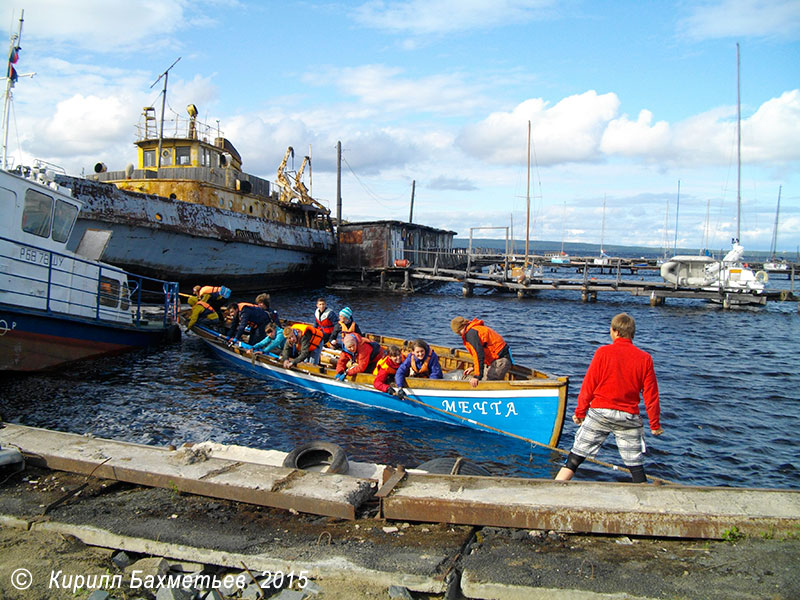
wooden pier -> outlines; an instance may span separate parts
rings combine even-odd
[[[797,274],[794,264],[785,274],[791,283],[790,289],[733,290],[687,287],[645,277],[651,274],[657,277],[659,268],[655,260],[610,258],[602,261],[590,258],[571,258],[569,263],[553,262],[538,256],[529,258],[528,269],[521,268],[523,257],[493,254],[468,254],[463,268],[416,267],[346,270],[337,270],[329,287],[343,291],[361,289],[389,292],[412,293],[435,283],[460,283],[464,297],[471,297],[480,287],[490,291],[514,293],[520,298],[530,297],[542,290],[556,290],[579,294],[582,302],[596,302],[600,293],[626,293],[631,295],[648,297],[651,305],[660,305],[670,298],[684,298],[705,300],[718,303],[725,307],[748,305],[764,305],[770,301],[800,301],[793,284]],[[757,268],[758,264],[750,262],[751,268]],[[524,275],[529,269],[534,275]]]

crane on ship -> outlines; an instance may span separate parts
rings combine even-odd
[[[312,198],[307,188],[301,179],[305,169],[310,162],[310,157],[305,156],[301,165],[294,178],[294,184],[293,186],[285,169],[288,162],[289,157],[294,157],[294,152],[293,147],[289,146],[278,168],[276,178],[281,188],[280,197],[280,201],[288,204],[293,200],[297,200],[298,203],[305,205],[313,206],[327,213],[328,209],[323,205]]]

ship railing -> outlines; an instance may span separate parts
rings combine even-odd
[[[215,138],[224,137],[223,133],[218,126],[206,124],[199,121],[180,116],[176,116],[173,118],[163,120],[163,137],[172,138],[196,139],[212,144]],[[160,129],[160,122],[154,130],[150,120],[144,119],[141,123],[137,124],[137,141],[141,141],[147,139],[152,139],[157,136]]]
[[[91,178],[97,181],[110,181],[152,179],[183,179],[204,182],[262,197],[269,197],[272,189],[272,183],[268,180],[239,171],[231,171],[225,168],[178,166],[162,167],[158,169],[134,169],[129,178],[124,171],[109,171],[92,174]],[[242,186],[240,182],[248,182],[249,186]]]
[[[0,236],[0,303],[36,310],[85,318],[93,321],[124,323],[139,328],[150,327],[160,322],[163,327],[176,323],[180,304],[177,283],[136,275],[115,267]]]

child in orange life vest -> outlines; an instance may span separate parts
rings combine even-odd
[[[404,359],[400,348],[394,344],[387,347],[387,355],[379,360],[374,372],[375,376],[373,385],[377,389],[383,392],[387,392],[391,394],[394,390],[391,387],[396,371]]]

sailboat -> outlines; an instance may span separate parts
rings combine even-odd
[[[530,232],[530,177],[531,155],[531,122],[528,120],[527,149],[527,181],[526,204],[526,228],[525,251],[525,257],[522,269],[518,267],[511,269],[511,277],[521,282],[536,277],[543,277],[543,271],[542,266],[537,264],[531,259],[529,264]]]
[[[770,251],[770,260],[764,263],[764,270],[769,271],[780,272],[788,270],[788,264],[784,261],[780,261],[776,260],[777,244],[777,237],[779,221],[780,205],[782,186],[779,187],[777,206]]]
[[[720,297],[710,299],[727,305],[736,304],[763,303],[753,294],[758,294],[764,290],[768,277],[765,271],[755,272],[741,263],[745,248],[739,243],[741,216],[741,106],[739,88],[739,45],[737,44],[737,210],[737,235],[732,241],[732,248],[721,261],[707,256],[681,255],[675,256],[661,266],[660,273],[665,281],[681,286],[700,288],[706,291],[720,291]],[[742,292],[747,294],[735,295]]]
[[[605,227],[606,205],[606,197],[604,196],[603,204],[602,221],[601,229],[600,252],[600,257],[593,259],[593,265],[609,265],[609,257],[606,253],[604,249],[604,233]]]
[[[563,207],[561,245],[560,252],[556,255],[550,255],[549,258],[550,262],[554,264],[570,264],[569,254],[564,251],[564,247],[566,223],[566,200]]]

